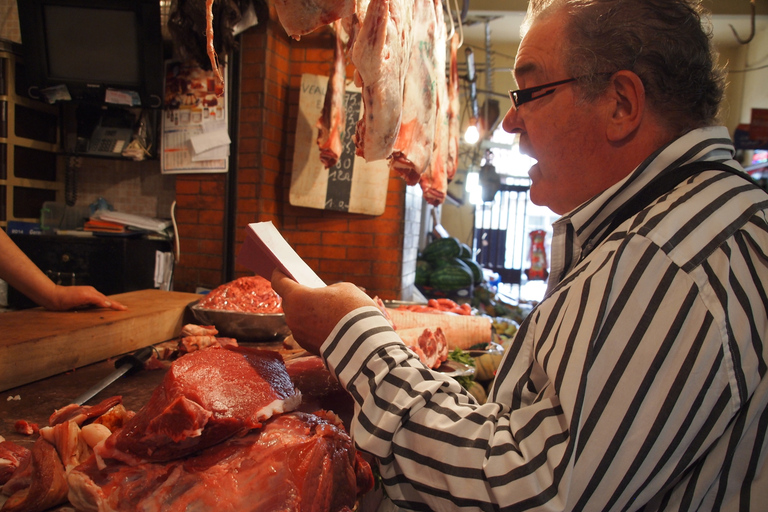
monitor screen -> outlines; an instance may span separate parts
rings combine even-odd
[[[53,80],[59,79],[63,81],[72,80],[86,82],[120,84],[131,86],[141,84],[142,80],[136,12],[126,10],[115,10],[57,5],[45,5],[43,13],[45,28],[45,41],[49,78]]]

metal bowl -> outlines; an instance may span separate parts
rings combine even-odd
[[[219,336],[235,338],[240,342],[257,341],[269,341],[285,337],[290,334],[290,330],[285,322],[285,318],[283,313],[266,314],[237,312],[202,308],[195,302],[190,309],[196,321],[203,325],[214,325],[219,332]]]

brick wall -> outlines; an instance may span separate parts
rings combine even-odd
[[[181,259],[175,274],[174,289],[182,291],[192,291],[199,286],[212,288],[227,280],[224,271],[227,255],[237,254],[244,238],[246,225],[251,222],[272,221],[298,253],[326,282],[351,281],[384,299],[410,299],[413,287],[422,199],[419,187],[408,187],[394,174],[390,175],[385,212],[381,217],[296,207],[289,204],[290,175],[298,111],[299,89],[302,73],[329,75],[333,54],[332,39],[323,35],[303,38],[299,43],[289,39],[278,22],[263,22],[241,36],[240,63],[241,86],[236,168],[229,171],[236,174],[236,205],[234,209],[235,237],[232,247],[225,247],[226,196],[228,179],[226,175],[179,175],[176,182],[177,212],[181,244]],[[251,274],[248,269],[235,265],[232,277]]]

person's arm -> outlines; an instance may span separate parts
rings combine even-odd
[[[126,310],[125,306],[116,301],[109,299],[91,286],[59,286],[49,279],[24,253],[10,238],[4,230],[0,229],[0,277],[23,294],[39,305],[51,310],[65,310],[87,306],[94,306],[119,310]]]
[[[539,306],[521,326],[498,371],[488,402],[481,406],[452,379],[426,368],[402,342],[382,314],[349,284],[311,290],[275,273],[272,286],[282,297],[289,327],[301,334],[306,349],[316,350],[357,404],[349,432],[359,448],[375,456],[388,495],[398,506],[424,505],[435,511],[461,507],[478,510],[515,506],[525,510],[628,509],[647,502],[675,486],[674,502],[685,499],[686,479],[694,475],[702,453],[712,449],[719,455],[703,469],[721,467],[734,407],[719,403],[734,385],[723,358],[721,332],[702,301],[696,301],[697,285],[659,251],[656,260],[646,257],[659,250],[643,239],[621,252],[627,261],[606,263],[615,253],[603,254]],[[647,273],[663,283],[637,287],[636,268],[653,263]]]

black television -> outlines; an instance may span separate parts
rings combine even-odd
[[[31,87],[41,91],[52,87],[65,85],[72,100],[104,101],[107,89],[138,93],[142,107],[158,108],[162,105],[163,91],[163,42],[161,33],[159,0],[23,0],[18,2],[18,10],[26,75]]]

